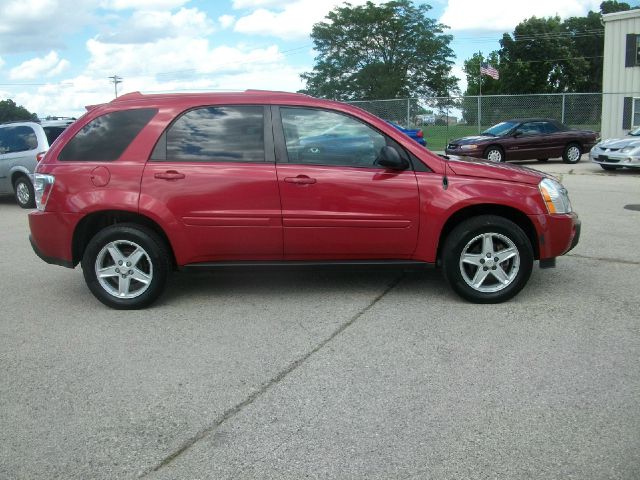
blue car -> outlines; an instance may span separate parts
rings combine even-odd
[[[422,129],[406,129],[397,124],[390,121],[386,121],[391,125],[400,131],[408,136],[421,145],[426,147],[427,143],[425,139],[424,140],[424,135]]]

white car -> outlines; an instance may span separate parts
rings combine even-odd
[[[628,135],[623,138],[603,140],[594,146],[589,153],[590,160],[598,164],[605,170],[614,170],[625,167],[630,168],[640,168],[640,127],[630,131]]]
[[[0,195],[8,195],[13,194],[19,206],[23,208],[35,208],[35,198],[33,185],[30,176],[33,172],[37,162],[41,159],[55,139],[59,136],[66,127],[72,123],[73,119],[44,121],[40,123],[30,122],[13,122],[0,124]]]

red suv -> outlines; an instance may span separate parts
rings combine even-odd
[[[354,106],[290,93],[247,91],[243,93],[159,95],[130,94],[91,109],[63,133],[40,162],[34,175],[37,209],[29,215],[32,248],[44,261],[72,268],[81,262],[86,284],[100,301],[113,308],[140,308],[151,304],[162,292],[172,269],[291,264],[304,265],[354,265],[441,266],[451,287],[464,298],[481,304],[505,301],[522,289],[531,274],[534,259],[547,268],[579,241],[580,222],[572,209],[564,186],[538,171],[477,161],[447,160],[425,149],[384,121]]]

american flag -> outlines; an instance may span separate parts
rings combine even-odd
[[[499,74],[498,70],[494,67],[487,63],[481,63],[480,71],[481,75],[483,74],[487,75],[496,80],[500,79],[499,78]]]

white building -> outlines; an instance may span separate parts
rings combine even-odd
[[[640,9],[631,10],[603,15],[603,21],[605,28],[603,75],[602,133],[602,138],[619,137],[625,135],[631,128],[640,126]]]

